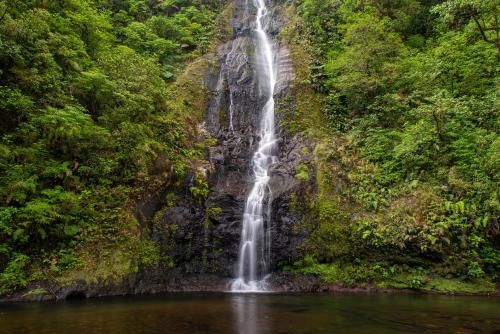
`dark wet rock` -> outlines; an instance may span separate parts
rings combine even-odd
[[[207,158],[211,165],[208,170],[209,196],[201,209],[188,195],[166,212],[161,224],[178,226],[176,235],[168,240],[176,246],[169,252],[177,268],[188,274],[209,272],[224,277],[234,277],[238,254],[243,212],[246,198],[253,183],[251,159],[259,140],[257,133],[260,126],[261,112],[267,98],[260,95],[260,83],[256,72],[258,60],[254,58],[254,37],[250,25],[254,22],[252,10],[245,11],[244,0],[237,0],[233,21],[233,39],[217,48],[215,60],[205,77],[205,83],[210,93],[210,100],[206,114],[205,128],[212,138],[217,139],[217,144],[208,150]],[[278,143],[276,153],[279,161],[272,167],[270,184],[272,193],[271,213],[272,217],[271,233],[272,237],[271,262],[272,269],[278,269],[279,265],[290,262],[300,257],[300,247],[306,236],[306,231],[295,226],[302,220],[301,214],[293,210],[291,202],[293,196],[301,198],[314,187],[314,181],[300,181],[295,177],[297,165],[312,160],[312,154],[303,152],[312,152],[312,144],[295,135],[291,135],[284,129],[277,128]],[[269,24],[276,56],[277,68],[276,98],[278,103],[280,97],[288,88],[295,77],[289,49],[278,37],[278,33],[285,23],[284,19],[273,19]],[[218,214],[207,216],[207,210],[216,209]],[[272,12],[280,13],[277,6]]]

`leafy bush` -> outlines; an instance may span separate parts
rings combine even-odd
[[[30,258],[24,254],[18,253],[13,253],[11,259],[5,269],[0,275],[0,293],[4,293],[9,292],[15,289],[20,288],[27,286],[28,282],[27,275],[25,269],[29,262]]]
[[[216,0],[204,1],[179,0],[167,2],[126,0],[107,2],[93,0],[69,1],[14,1],[8,6],[0,5],[0,231],[0,256],[1,294],[21,288],[33,277],[41,279],[81,265],[96,268],[92,256],[85,255],[90,248],[96,255],[109,253],[106,248],[114,249],[117,244],[126,245],[138,238],[137,222],[130,217],[131,204],[143,190],[158,187],[169,179],[183,178],[189,168],[189,161],[203,149],[187,140],[191,125],[184,121],[188,114],[176,114],[169,101],[176,99],[170,87],[186,61],[206,51],[214,29],[214,17],[223,4]],[[157,263],[154,245],[145,243],[138,255],[145,266]],[[162,161],[162,182],[150,174],[157,161]],[[206,183],[199,183],[200,197],[207,197]],[[115,263],[126,263],[121,259]]]
[[[318,155],[317,163],[319,194],[313,206],[318,210],[319,229],[308,238],[307,250],[323,263],[312,266],[329,276],[338,277],[338,271],[331,263],[337,261],[347,263],[356,259],[366,262],[382,259],[414,268],[422,266],[430,272],[469,280],[498,279],[496,275],[499,231],[498,178],[499,136],[497,83],[498,75],[498,26],[493,23],[497,12],[492,1],[444,1],[439,4],[420,0],[397,1],[337,1],[307,0],[300,3],[298,11],[309,40],[314,58],[310,68],[316,90],[323,96],[324,118],[330,120],[330,132],[322,135],[322,142],[335,141],[328,156]],[[410,270],[402,285],[417,288],[427,286],[426,279]]]

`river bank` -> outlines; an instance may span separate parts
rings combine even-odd
[[[158,277],[147,279],[140,275],[132,276],[118,284],[112,284],[108,282],[88,283],[82,281],[64,285],[46,281],[33,283],[25,290],[0,298],[0,302],[36,302],[60,300],[133,295],[151,295],[169,293],[196,292],[209,292],[214,293],[231,292],[231,284],[234,279],[230,278],[222,278],[215,275],[181,275],[172,273],[159,280]],[[393,294],[416,295],[485,296],[500,297],[500,291],[497,287],[496,291],[449,290],[434,290],[427,288],[418,289],[406,287],[398,288],[387,286],[381,286],[373,283],[352,285],[336,284],[325,282],[315,275],[282,272],[270,274],[266,281],[267,290],[263,293],[313,293],[336,294]]]

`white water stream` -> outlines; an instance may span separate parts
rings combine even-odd
[[[274,124],[274,89],[276,82],[276,73],[273,50],[270,39],[263,26],[267,20],[268,10],[264,0],[252,0],[257,10],[254,32],[256,44],[256,62],[258,79],[260,86],[260,95],[266,99],[262,114],[258,136],[260,140],[257,149],[252,158],[252,165],[254,176],[254,183],[246,202],[243,219],[238,267],[238,277],[232,282],[231,291],[251,292],[266,291],[265,278],[269,271],[271,234],[270,223],[270,204],[272,195],[269,186],[269,168],[278,159],[273,154],[276,142]]]

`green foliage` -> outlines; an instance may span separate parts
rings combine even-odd
[[[200,201],[204,201],[208,196],[209,192],[209,188],[205,175],[202,173],[198,172],[194,178],[194,185],[192,185],[189,189],[191,193],[194,197]]]
[[[314,206],[318,209],[320,220],[319,233],[310,235],[308,249],[321,262],[314,267],[334,280],[342,276],[331,262],[360,260],[366,262],[383,259],[397,266],[409,266],[401,286],[427,289],[432,279],[419,272],[412,272],[418,268],[436,275],[459,277],[465,281],[498,279],[499,218],[498,192],[500,179],[498,173],[499,142],[498,103],[498,6],[495,1],[451,0],[436,2],[414,0],[394,1],[375,0],[361,1],[308,0],[300,3],[298,11],[302,18],[300,29],[306,28],[315,58],[310,67],[315,88],[324,95],[323,116],[330,126],[330,133],[322,136],[325,144],[335,138],[335,144],[327,144],[331,153],[317,157],[319,195]]]
[[[223,4],[216,0],[204,1],[178,0],[165,2],[136,0],[123,0],[108,2],[95,0],[69,1],[14,1],[8,6],[0,2],[0,255],[1,294],[26,286],[29,280],[75,268],[85,263],[89,268],[100,268],[85,251],[98,245],[95,254],[116,248],[116,243],[127,244],[135,240],[138,233],[136,221],[130,218],[131,201],[146,189],[154,191],[166,183],[184,177],[194,156],[199,156],[201,149],[186,139],[192,129],[184,119],[194,111],[188,106],[185,114],[179,114],[170,108],[173,82],[183,69],[185,62],[205,52],[213,35],[215,14]],[[158,262],[153,243],[145,243],[139,249],[140,263],[149,266]],[[111,266],[109,272],[103,272],[101,277],[118,276],[117,271],[130,269],[123,258],[102,259]],[[200,181],[196,195],[205,199],[209,186]],[[152,170],[157,164],[162,170]]]
[[[500,28],[498,24],[498,20],[500,15],[500,11],[498,7],[498,2],[494,0],[447,0],[433,8],[432,11],[440,16],[442,22],[448,26],[455,27],[460,27],[473,28],[475,33],[480,35],[485,42],[495,43],[498,49],[500,46],[500,41],[499,36]]]
[[[481,267],[479,263],[475,261],[474,261],[469,264],[467,273],[468,277],[473,278],[471,279],[476,279],[484,276],[484,272]]]
[[[33,289],[24,294],[23,293],[23,297],[35,297],[49,295],[49,293],[46,289],[42,288],[37,288]]]
[[[28,283],[27,277],[25,273],[25,269],[29,261],[29,257],[23,254],[18,253],[14,253],[11,258],[6,267],[0,275],[0,293],[5,293],[10,291],[14,289],[21,288],[25,287]]]
[[[299,164],[298,166],[297,164],[295,178],[302,181],[309,181],[310,178],[308,166],[305,164]]]
[[[145,240],[141,242],[141,243],[139,251],[139,257],[140,263],[144,266],[150,266],[157,265],[160,261],[160,252],[158,244],[152,241],[148,240]]]
[[[381,288],[386,288],[409,289],[427,291],[438,291],[450,293],[490,293],[495,291],[495,285],[488,281],[478,277],[465,281],[459,278],[443,278],[436,275],[421,267],[411,268],[404,265],[391,265],[386,262],[361,262],[358,260],[348,264],[338,261],[326,264],[318,262],[308,254],[303,261],[296,262],[290,269],[296,272],[318,275],[325,283],[346,287],[365,287],[369,285],[375,286]]]
[[[211,207],[206,209],[206,215],[209,217],[215,217],[219,216],[222,212],[222,209],[219,207]]]
[[[346,23],[339,26],[343,36],[341,47],[330,51],[327,58],[326,70],[329,77],[325,84],[331,89],[331,94],[335,94],[335,100],[341,100],[345,99],[349,102],[351,112],[362,113],[372,101],[373,97],[383,92],[385,85],[395,79],[394,72],[391,68],[391,62],[401,54],[403,46],[400,36],[391,30],[388,19],[380,19],[368,13],[363,12],[350,15]]]

